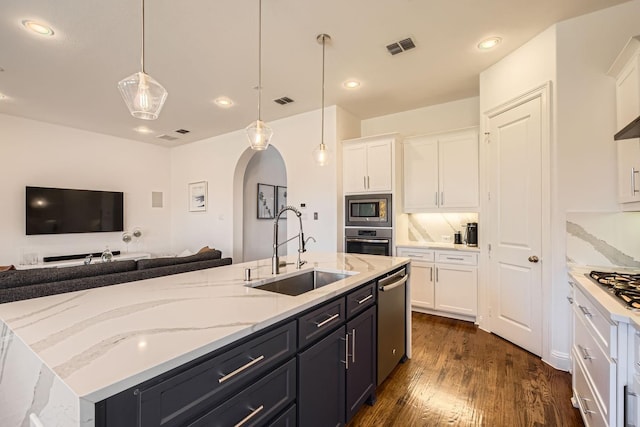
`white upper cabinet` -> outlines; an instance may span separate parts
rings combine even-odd
[[[608,74],[616,79],[616,132],[621,130],[635,119],[640,116],[640,40],[632,37],[619,55],[609,70]],[[630,138],[616,141],[618,177],[618,200],[623,210],[634,211],[640,210],[640,138]]]
[[[464,209],[477,209],[479,204],[478,189],[479,178],[478,153],[478,135],[477,128],[457,131],[434,135],[427,135],[408,138],[403,142],[404,172],[404,211],[410,213],[438,210],[454,211]]]
[[[345,194],[370,193],[391,193],[393,186],[393,146],[395,138],[392,136],[371,137],[363,140],[352,140],[343,142],[343,190]]]

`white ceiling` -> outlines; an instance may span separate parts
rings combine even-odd
[[[141,28],[141,1],[134,0],[3,0],[0,4],[0,91],[7,97],[0,101],[0,113],[9,114],[167,146],[174,146],[241,129],[257,118],[257,84],[258,0],[146,0],[146,71],[170,92],[159,120],[147,121],[131,118],[116,86],[118,81],[140,70]],[[618,0],[263,0],[263,120],[268,121],[321,108],[322,47],[315,41],[318,33],[328,33],[333,39],[326,49],[326,105],[336,104],[363,119],[478,95],[478,73],[556,22],[627,1]],[[25,19],[39,20],[52,26],[56,35],[47,38],[27,32],[20,23]],[[384,46],[411,36],[417,48],[392,57]],[[476,44],[488,36],[501,36],[504,42],[491,52],[477,51]],[[236,102],[232,108],[220,109],[212,101],[223,94]],[[362,80],[362,87],[355,91],[340,87],[348,77]],[[152,135],[141,135],[132,129],[143,124],[153,129]],[[296,102],[282,106],[271,101],[286,95]],[[162,133],[179,138],[171,143],[155,138]],[[180,127],[192,131],[184,136],[174,132]]]

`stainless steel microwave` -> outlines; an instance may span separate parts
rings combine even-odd
[[[385,227],[392,227],[392,194],[372,194],[370,195],[351,195],[345,196],[345,226]]]

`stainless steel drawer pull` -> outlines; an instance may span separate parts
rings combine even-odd
[[[464,258],[456,257],[446,257],[447,260],[451,260],[464,261]]]
[[[339,317],[341,315],[338,313],[333,315],[332,315],[327,319],[321,322],[314,322],[318,328],[319,328],[330,322],[335,319]]]
[[[594,358],[588,353],[588,349],[585,348],[580,345],[578,345],[579,348],[582,354],[583,359],[586,360],[590,360]]]
[[[340,362],[345,364],[345,369],[348,370],[349,368],[349,355],[348,351],[349,347],[349,333],[347,332],[344,339],[340,337],[340,340],[345,341],[345,360]]]
[[[578,306],[585,316],[591,318],[593,316],[592,313],[590,313],[587,307],[580,305],[578,305]]]
[[[263,355],[251,360],[251,361],[230,373],[225,375],[218,380],[220,384],[224,382],[243,371],[258,363],[259,362],[264,359],[264,355]]]
[[[260,405],[259,407],[255,409],[248,415],[234,426],[235,427],[240,427],[245,424],[264,409],[264,405]]]
[[[590,399],[582,398],[581,399],[583,403],[583,413],[586,414],[595,414],[596,412],[588,408],[587,403],[589,400]]]
[[[357,302],[359,305],[362,304],[367,301],[373,298],[373,294],[369,294],[369,295],[361,300],[358,300]]]
[[[352,362],[355,363],[355,357],[356,343],[355,345],[356,339],[356,329],[352,329]]]

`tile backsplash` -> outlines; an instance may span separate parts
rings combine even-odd
[[[422,213],[420,214],[408,214],[408,236],[410,241],[421,242],[442,242],[446,241],[444,236],[448,236],[451,242],[453,242],[453,236],[455,231],[461,231],[464,239],[464,227],[467,222],[478,222],[478,213]]]
[[[566,225],[567,261],[581,265],[600,266],[616,266],[640,268],[640,212],[586,213],[579,213],[573,212],[566,214]]]

